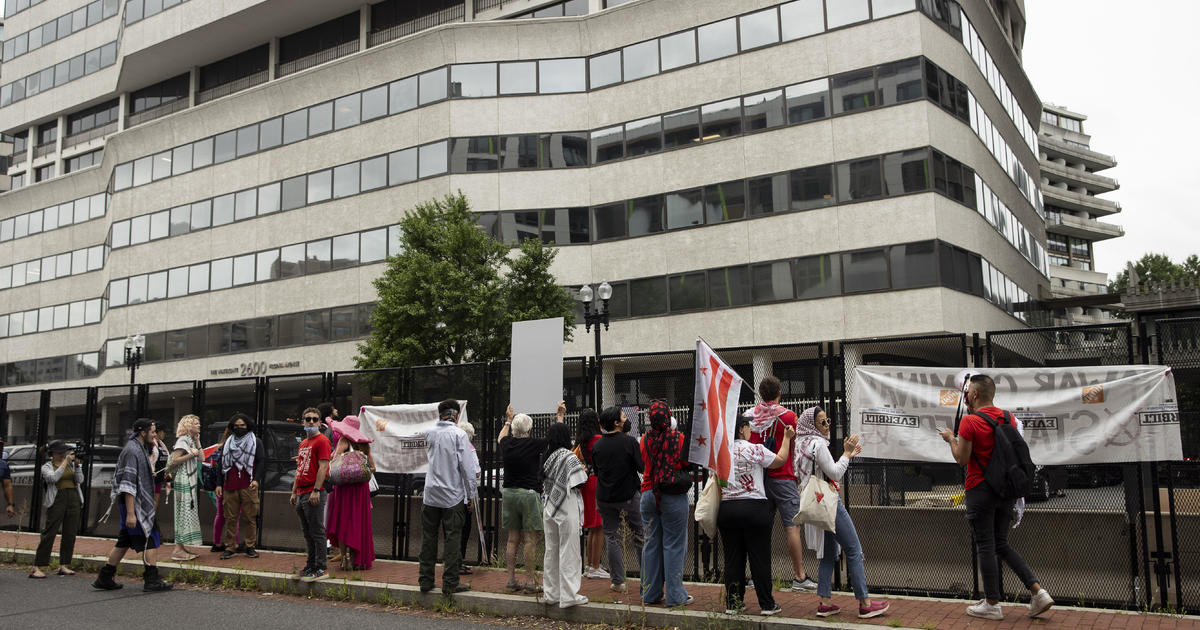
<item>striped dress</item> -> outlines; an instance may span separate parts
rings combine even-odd
[[[175,542],[184,545],[200,545],[202,541],[198,513],[197,495],[198,477],[197,459],[192,458],[178,465],[173,474],[174,524]],[[189,435],[178,438],[174,446],[174,450],[183,450],[190,453],[191,449],[199,448]]]

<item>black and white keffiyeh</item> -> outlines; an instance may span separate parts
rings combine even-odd
[[[587,474],[579,460],[569,449],[559,448],[551,453],[546,459],[543,465],[545,499],[547,507],[551,508],[551,515],[557,515],[561,509],[571,490],[587,482]]]
[[[255,472],[253,466],[255,459],[257,443],[254,433],[250,431],[241,437],[231,436],[225,441],[222,452],[222,473],[228,473],[234,466],[249,474]]]
[[[114,473],[109,508],[100,522],[105,522],[113,507],[123,493],[135,496],[135,516],[143,532],[147,533],[152,529],[156,514],[154,483],[154,475],[146,447],[137,438],[136,433],[126,443],[118,459]]]

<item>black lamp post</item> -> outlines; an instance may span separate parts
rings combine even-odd
[[[143,360],[143,350],[145,346],[145,337],[141,334],[128,335],[124,342],[125,360],[125,364],[130,373],[130,392],[129,397],[132,419],[136,421],[137,411],[135,400],[135,381],[137,368]]]
[[[585,332],[590,332],[594,326],[595,332],[595,344],[596,374],[594,399],[597,410],[601,409],[602,381],[603,377],[602,364],[601,335],[601,323],[606,331],[609,327],[609,313],[608,304],[612,294],[612,287],[607,282],[603,282],[597,287],[596,295],[601,302],[593,310],[592,305],[594,294],[590,285],[585,285],[579,290],[578,298],[584,305]]]

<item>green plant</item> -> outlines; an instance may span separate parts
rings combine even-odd
[[[434,604],[434,610],[439,613],[445,614],[457,612],[454,600],[452,596],[444,595],[436,600]]]
[[[344,580],[342,584],[328,587],[324,591],[324,595],[325,597],[341,601],[345,601],[351,598],[350,590]]]
[[[938,625],[934,622],[930,621],[931,622],[925,622],[921,627],[922,630],[936,630]]]
[[[901,620],[897,618],[890,618],[887,622],[887,626],[894,628],[898,628],[902,626]]]
[[[399,602],[391,595],[390,590],[384,589],[376,592],[375,602],[378,604],[386,607],[395,605]]]

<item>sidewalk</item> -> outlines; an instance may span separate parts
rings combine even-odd
[[[922,629],[1004,628],[1013,629],[1058,627],[1077,629],[1167,629],[1200,628],[1200,617],[1152,614],[1070,607],[1061,602],[1039,619],[1027,618],[1025,605],[1004,605],[1005,619],[999,622],[966,617],[967,601],[909,597],[885,597],[892,605],[887,615],[869,620],[857,620],[857,603],[850,594],[835,593],[833,601],[844,609],[840,615],[826,619],[816,618],[817,595],[777,592],[774,597],[784,610],[781,615],[763,618],[751,593],[745,616],[725,616],[722,586],[687,582],[686,588],[696,601],[686,609],[666,609],[661,606],[643,606],[638,597],[638,580],[629,580],[629,595],[610,592],[607,580],[583,579],[583,592],[593,604],[564,610],[542,604],[536,597],[505,594],[506,573],[502,570],[473,567],[474,573],[461,578],[474,589],[457,597],[456,605],[500,615],[542,615],[574,622],[705,628],[721,627],[767,628],[843,628],[896,627]],[[196,560],[185,564],[160,559],[163,575],[191,568],[219,579],[220,574],[247,576],[262,590],[305,593],[310,589],[326,596],[383,602],[406,601],[432,607],[440,596],[439,590],[424,595],[416,588],[417,563],[379,560],[369,572],[347,572],[332,568],[329,578],[310,585],[288,578],[304,564],[303,554],[260,550],[261,556],[253,560],[242,555],[223,561],[205,548]],[[31,564],[39,538],[34,533],[0,532],[0,554],[14,553],[20,564]],[[112,547],[113,539],[79,537],[75,549],[76,561],[95,571]],[[126,573],[141,573],[134,553],[121,565]]]

